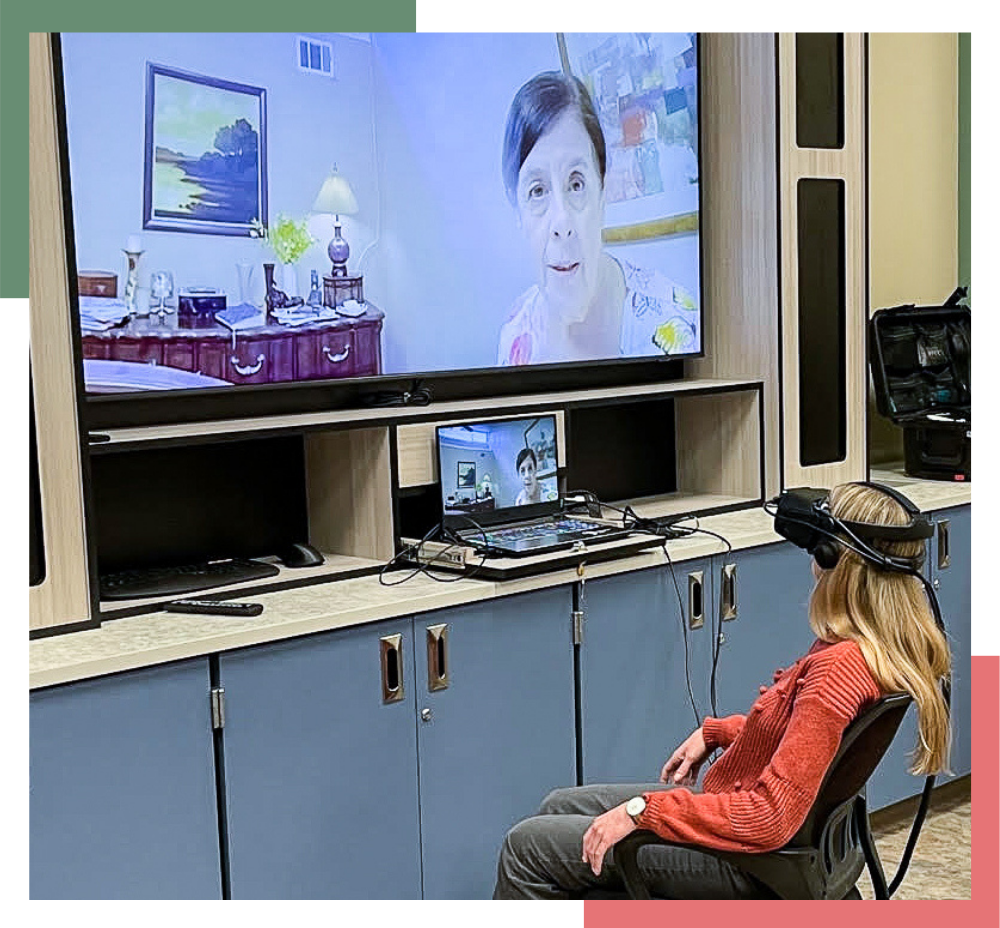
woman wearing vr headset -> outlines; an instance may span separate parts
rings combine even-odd
[[[773,686],[763,688],[748,714],[706,719],[663,764],[659,783],[596,785],[554,790],[543,802],[538,814],[515,825],[502,843],[494,898],[572,898],[592,888],[619,890],[624,885],[607,850],[633,830],[645,827],[670,841],[743,852],[765,852],[783,847],[803,823],[848,724],[885,693],[910,692],[918,710],[919,735],[910,772],[927,775],[947,768],[950,731],[948,708],[940,682],[950,674],[950,651],[916,572],[922,561],[927,524],[895,491],[869,484],[843,484],[817,505],[815,523],[806,517],[786,519],[808,529],[808,539],[791,539],[812,552],[816,580],[807,615],[817,639],[806,655],[774,676]],[[754,898],[763,895],[759,886],[743,872],[707,854],[681,847],[654,847],[644,853],[641,864],[652,893],[678,899]],[[723,752],[707,771],[700,790],[693,788],[704,761],[719,748]],[[886,540],[885,534],[909,535],[911,540]],[[915,531],[884,530],[889,526],[915,526]]]

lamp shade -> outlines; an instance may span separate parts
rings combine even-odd
[[[352,189],[346,178],[338,172],[335,168],[325,180],[320,191],[313,204],[312,211],[318,213],[341,215],[352,215],[358,211],[358,205]]]

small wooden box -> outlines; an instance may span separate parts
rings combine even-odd
[[[86,270],[78,272],[78,292],[80,296],[89,296],[117,298],[117,275],[111,272]]]
[[[360,303],[364,303],[363,290],[363,275],[351,276],[334,276],[324,275],[324,290],[323,301],[324,305],[333,308],[349,300],[353,299]]]

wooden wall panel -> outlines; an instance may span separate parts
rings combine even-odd
[[[866,140],[866,52],[863,34],[844,34],[845,144],[841,149],[800,149],[795,142],[795,34],[782,34],[778,39],[780,217],[782,362],[781,366],[782,432],[783,439],[782,476],[785,487],[807,485],[828,487],[841,482],[865,478],[867,471],[865,323],[867,319]],[[803,467],[799,457],[799,326],[797,183],[802,178],[834,178],[845,182],[846,317],[846,457],[840,461]]]
[[[29,281],[30,343],[46,568],[43,582],[29,591],[29,630],[36,630],[89,621],[91,616],[83,494],[67,272],[50,44],[48,34],[34,33],[29,36],[29,132],[30,154],[29,211]]]
[[[764,384],[764,413],[765,495],[774,495],[779,489],[780,402],[778,388],[778,231],[776,147],[777,129],[775,73],[775,38],[773,34],[706,34],[701,37],[702,92],[701,96],[703,203],[702,224],[705,321],[705,359],[688,363],[689,376],[760,379]]]

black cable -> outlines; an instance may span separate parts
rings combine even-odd
[[[719,608],[718,627],[715,623],[715,616],[713,612],[711,629],[713,637],[711,670],[710,675],[710,700],[713,717],[718,717],[717,698],[717,673],[719,661],[721,655],[722,631],[722,620],[721,616],[722,600],[720,593],[719,602]],[[730,555],[733,549],[732,544],[727,538],[720,534],[697,526],[686,529],[690,533],[697,533],[711,536],[721,541],[725,546],[724,556]]]
[[[600,507],[609,509],[620,514],[623,528],[655,535],[662,538],[662,549],[669,568],[678,603],[678,613],[684,645],[684,661],[686,686],[695,721],[695,727],[700,727],[701,719],[694,696],[690,668],[690,653],[687,624],[685,620],[683,601],[672,560],[667,549],[667,543],[671,538],[684,537],[688,532],[675,530],[671,522],[641,517],[627,503],[624,509],[600,501],[596,494],[588,490],[577,490],[565,495],[585,495],[585,502],[574,504],[579,505],[594,503]],[[676,521],[683,517],[677,517],[672,521]]]
[[[935,775],[930,775],[926,778],[919,806],[914,818],[914,822],[903,854],[894,877],[887,888],[888,898],[892,896],[903,880],[918,839],[920,831],[928,810],[935,781]]]
[[[486,561],[486,554],[479,563],[470,567],[466,566],[456,576],[440,577],[431,572],[433,565],[454,547],[463,546],[466,542],[449,537],[448,531],[442,524],[435,524],[416,545],[406,546],[383,565],[379,572],[379,583],[384,586],[396,586],[406,582],[421,572],[430,579],[440,583],[452,583],[473,578]],[[384,575],[400,557],[411,557],[419,563],[402,579],[392,582],[385,581]],[[421,548],[428,541],[433,540],[434,535],[440,533],[449,543],[426,562],[419,562]]]
[[[887,892],[890,898],[902,882],[907,870],[928,810],[935,781],[934,774],[926,777],[920,801],[903,854],[894,876],[888,887]],[[936,623],[947,638],[947,633],[936,594],[931,583],[926,579],[921,571],[892,561],[879,561],[885,569],[916,577],[922,583],[934,616]],[[951,709],[951,689],[950,676],[942,679],[942,691],[950,721]],[[862,548],[870,547],[844,526],[846,534]],[[864,556],[863,551],[853,548],[859,555]]]
[[[409,390],[377,391],[362,394],[359,398],[362,405],[370,407],[415,406],[425,406],[430,404],[432,397],[430,390],[423,386],[423,380],[415,379]]]
[[[832,539],[874,565],[886,570],[907,574],[920,580],[927,595],[936,623],[942,632],[946,631],[936,594],[931,584],[918,569],[894,560],[889,556],[873,548],[857,536],[841,523],[844,535],[818,525],[814,522],[790,516],[782,515],[783,520],[807,527]],[[770,515],[774,515],[766,503],[763,508]],[[845,533],[855,543],[850,543],[843,538]]]
[[[697,526],[690,527],[677,524],[689,517],[683,516],[671,517],[665,521],[645,519],[636,515],[628,504],[624,510],[617,510],[633,518],[633,522],[629,527],[639,531],[647,531],[664,536],[664,552],[673,573],[673,566],[666,549],[666,540],[670,538],[684,538],[696,533],[708,535],[717,539],[725,545],[724,555],[730,554],[733,550],[731,542],[721,534]],[[713,718],[718,716],[717,699],[717,673],[721,650],[721,614],[717,620],[715,612],[711,612],[710,629],[712,637],[712,661],[710,675],[710,700]],[[683,619],[683,606],[675,575],[674,582]],[[683,623],[685,635],[685,649],[686,671],[688,655],[687,648],[686,623]],[[691,692],[690,676],[688,675],[688,689],[693,706],[694,698]],[[700,725],[700,716],[696,723]],[[721,599],[718,607],[721,609]]]
[[[662,549],[667,562],[677,598],[679,610],[678,612],[684,644],[684,660],[686,685],[695,721],[695,728],[699,728],[703,722],[696,705],[691,679],[689,659],[689,647],[687,623],[685,618],[683,602],[676,576],[673,563],[667,548],[668,537],[663,538]]]
[[[440,524],[436,524],[429,529],[417,544],[404,547],[385,563],[379,571],[379,581],[381,585],[386,586],[400,585],[422,571],[425,565],[419,564],[412,572],[402,579],[391,583],[385,580],[384,576],[398,560],[415,552],[419,553],[420,549],[424,543],[430,540],[441,528]]]

